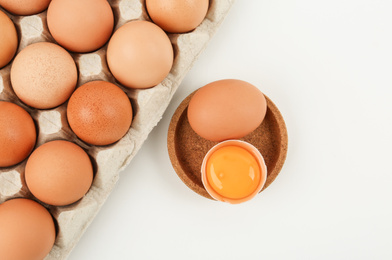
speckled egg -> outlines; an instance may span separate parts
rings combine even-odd
[[[40,109],[48,109],[58,106],[66,101],[75,89],[78,78],[77,68],[73,59],[67,51],[55,44],[47,42],[41,42],[30,45],[21,51],[16,57],[11,68],[11,81],[12,87],[16,95],[26,104],[32,107]]]
[[[106,145],[111,144],[121,139],[127,132],[131,125],[133,116],[131,103],[128,97],[122,89],[112,83],[101,81],[92,81],[81,86],[74,92],[69,101],[67,109],[67,116],[70,127],[80,139],[90,144],[97,145]]]

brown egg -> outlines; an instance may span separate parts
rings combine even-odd
[[[43,206],[36,202],[28,199],[24,199],[13,199],[0,204],[0,258],[6,260],[41,260],[45,258],[52,248],[55,241],[56,231],[52,216]]]
[[[164,30],[171,33],[183,33],[188,32],[194,29],[202,22],[205,17],[207,13],[209,4],[209,0],[164,0],[166,1],[158,0],[146,0],[146,5],[148,13],[150,17],[154,22]]]
[[[58,106],[66,101],[75,89],[77,81],[77,69],[74,61],[68,52],[56,44],[45,42],[41,42],[30,45],[21,51],[16,57],[12,65],[11,72],[11,84],[16,95],[27,105],[40,109],[48,109]]]
[[[103,46],[109,39],[112,33],[114,25],[114,18],[112,10],[107,0],[52,0],[49,6],[47,16],[47,21],[49,29],[54,39],[65,48],[73,52],[91,52]]]
[[[112,37],[109,43],[107,53],[107,59],[110,70],[116,79],[125,86],[131,88],[139,88],[143,89],[152,87],[158,84],[167,76],[171,69],[173,62],[173,49],[170,40],[163,30],[153,23],[145,21],[133,21],[124,25],[117,30]]]
[[[15,28],[15,26],[12,21],[5,13],[0,10],[0,38],[1,36],[0,45],[0,69],[6,65],[11,61],[15,54],[18,46],[18,39],[17,32]]]
[[[19,15],[31,15],[39,13],[45,10],[48,6],[51,0],[0,0],[0,6],[1,6],[8,11],[14,14]]]
[[[77,201],[85,195],[91,186],[93,178],[93,170],[91,161],[87,153],[77,145],[67,141],[58,140],[46,143],[39,147],[32,153],[27,162],[25,170],[25,178],[27,186],[33,195],[41,201],[48,204],[58,206],[68,205]]]
[[[8,167],[16,164],[24,160],[30,154],[34,147],[36,142],[36,130],[34,122],[31,116],[22,108],[15,104],[8,102],[0,101],[0,167]]]
[[[132,108],[130,100],[123,90],[111,83],[103,81],[92,81],[81,86],[74,92],[69,101],[67,109],[67,116],[70,127],[78,137],[89,144],[98,145],[106,145],[114,143],[123,137],[127,132],[132,122]]]
[[[236,139],[241,138],[255,130],[261,123],[265,116],[267,109],[266,99],[260,90],[249,83],[239,80],[230,79],[213,82],[199,89],[191,99],[189,104],[187,113],[189,122],[192,128],[197,134],[206,139],[213,141],[221,141],[231,139]]]

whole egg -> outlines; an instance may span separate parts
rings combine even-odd
[[[261,123],[266,115],[267,107],[266,99],[263,94],[259,89],[247,82],[233,79],[227,79],[213,82],[199,89],[190,100],[187,113],[189,122],[192,128],[197,134],[206,139],[213,141],[221,141],[231,139],[236,139],[241,138],[255,130]]]

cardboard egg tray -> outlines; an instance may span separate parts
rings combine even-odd
[[[13,102],[21,106],[30,113],[36,124],[38,135],[36,148],[46,142],[59,139],[72,141],[82,147],[90,155],[94,168],[94,178],[92,186],[86,195],[79,201],[68,206],[58,207],[45,205],[54,217],[58,231],[55,244],[50,253],[45,259],[66,259],[109,195],[119,178],[119,172],[125,168],[140,148],[152,129],[158,123],[176,90],[196,59],[205,47],[223,20],[235,0],[211,0],[207,16],[199,27],[190,33],[182,34],[168,34],[174,49],[175,58],[172,70],[162,83],[150,89],[140,90],[131,90],[123,87],[116,81],[109,71],[105,57],[107,45],[92,53],[82,54],[71,53],[77,65],[79,73],[78,87],[87,82],[94,80],[104,80],[114,83],[122,88],[130,98],[134,111],[134,119],[131,127],[127,134],[117,143],[107,146],[91,146],[78,139],[69,127],[66,116],[67,103],[50,110],[40,110],[32,108],[22,103],[13,92],[10,80],[11,63],[0,70],[0,100]],[[46,41],[55,42],[48,29],[46,21],[46,12],[30,16],[14,16],[0,8],[4,12],[12,19],[16,26],[19,38],[19,44],[18,53],[27,46],[34,43]],[[0,203],[12,198],[21,197],[35,199],[28,189],[24,179],[24,171],[26,160],[15,166],[6,168],[0,168]],[[150,20],[145,9],[144,0],[109,0],[113,10],[115,19],[115,30],[127,22],[133,20]]]

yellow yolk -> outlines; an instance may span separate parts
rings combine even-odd
[[[215,192],[224,197],[232,199],[241,199],[251,195],[257,188],[260,182],[261,175],[260,168],[256,159],[250,152],[243,148],[236,146],[228,145],[230,146],[225,146],[213,152],[207,162],[206,169],[206,175],[208,183]]]

